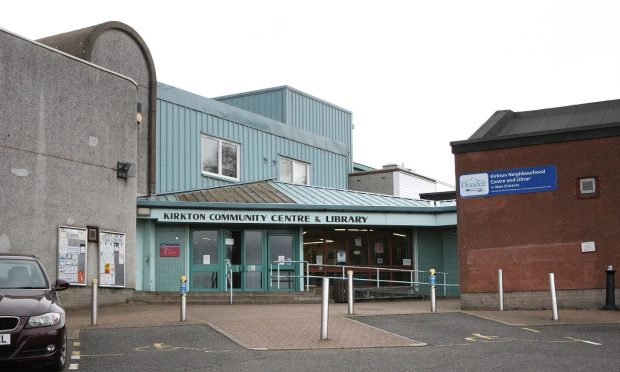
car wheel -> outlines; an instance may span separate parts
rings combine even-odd
[[[61,349],[59,354],[54,361],[50,366],[50,370],[56,371],[60,371],[64,370],[66,362],[67,350],[67,336],[65,332],[65,335]]]

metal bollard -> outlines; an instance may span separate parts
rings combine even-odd
[[[606,285],[606,303],[602,310],[618,310],[615,304],[615,284],[614,275],[616,271],[613,268],[613,266],[609,265],[606,271],[607,276]]]
[[[96,326],[97,324],[97,317],[98,295],[98,279],[93,277],[92,282],[92,303],[91,322],[91,326]]]
[[[353,273],[352,269],[347,271],[348,283],[348,289],[347,287],[348,294],[348,315],[353,315],[354,311],[354,304],[353,306],[354,301],[353,282]]]
[[[430,281],[431,301],[431,312],[434,313],[436,312],[436,295],[435,290],[436,284],[435,269],[430,269],[429,274],[430,272]]]
[[[499,301],[499,310],[502,311],[504,310],[504,302],[503,283],[503,273],[502,269],[498,269],[498,281]]]
[[[186,321],[186,302],[187,284],[187,280],[186,276],[181,276],[180,279],[181,304],[180,321],[182,322]]]
[[[557,301],[556,294],[554,277],[554,273],[549,273],[549,282],[551,295],[552,305],[552,320],[558,320],[558,316]]]
[[[329,302],[329,278],[324,277],[322,280],[322,291],[323,289],[322,298],[321,321],[321,340],[324,340],[328,338],[328,324]]]

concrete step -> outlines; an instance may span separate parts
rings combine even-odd
[[[233,292],[233,303],[238,304],[298,304],[321,303],[321,296],[313,293],[303,292]],[[134,297],[134,302],[151,303],[180,303],[181,299],[180,293],[174,292],[146,292],[136,291]],[[230,292],[192,293],[187,293],[187,304],[230,304]]]

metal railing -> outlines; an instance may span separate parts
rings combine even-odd
[[[281,276],[280,271],[281,266],[285,265],[290,266],[296,264],[300,265],[300,275],[287,275],[286,279],[300,279],[304,282],[306,291],[309,290],[311,278],[320,279],[328,275],[317,275],[316,270],[313,276],[310,271],[310,267],[318,267],[320,271],[324,268],[338,269],[322,272],[326,274],[340,273],[340,276],[330,276],[330,278],[346,280],[347,278],[346,272],[351,269],[354,274],[353,281],[364,282],[374,282],[376,288],[386,287],[386,283],[399,284],[399,285],[406,284],[419,291],[419,286],[424,285],[430,285],[430,280],[428,280],[429,273],[425,271],[410,269],[397,269],[380,267],[345,265],[313,264],[307,261],[273,261],[270,265],[269,272],[269,278],[270,288],[272,288],[272,279],[276,277],[277,283],[277,289],[280,289]],[[443,296],[447,298],[447,291],[448,287],[458,287],[458,284],[451,284],[447,283],[448,272],[436,272],[436,276],[441,274],[443,281],[435,284],[443,288]],[[409,274],[409,280],[381,279],[381,274],[385,273],[404,273]],[[375,278],[355,278],[355,273],[375,274]],[[427,281],[421,281],[421,277],[427,278]],[[274,277],[274,265],[276,273]]]
[[[226,273],[225,288],[225,292],[227,291],[229,286],[230,286],[230,303],[232,306],[233,302],[233,275],[232,266],[230,260],[226,259]]]

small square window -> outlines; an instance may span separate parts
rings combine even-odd
[[[578,198],[593,198],[599,196],[599,192],[598,177],[585,177],[578,179],[578,188],[577,192]]]
[[[279,177],[279,181],[284,182],[291,183],[309,185],[309,177],[310,165],[307,163],[283,157],[280,157],[279,160],[280,168]]]

